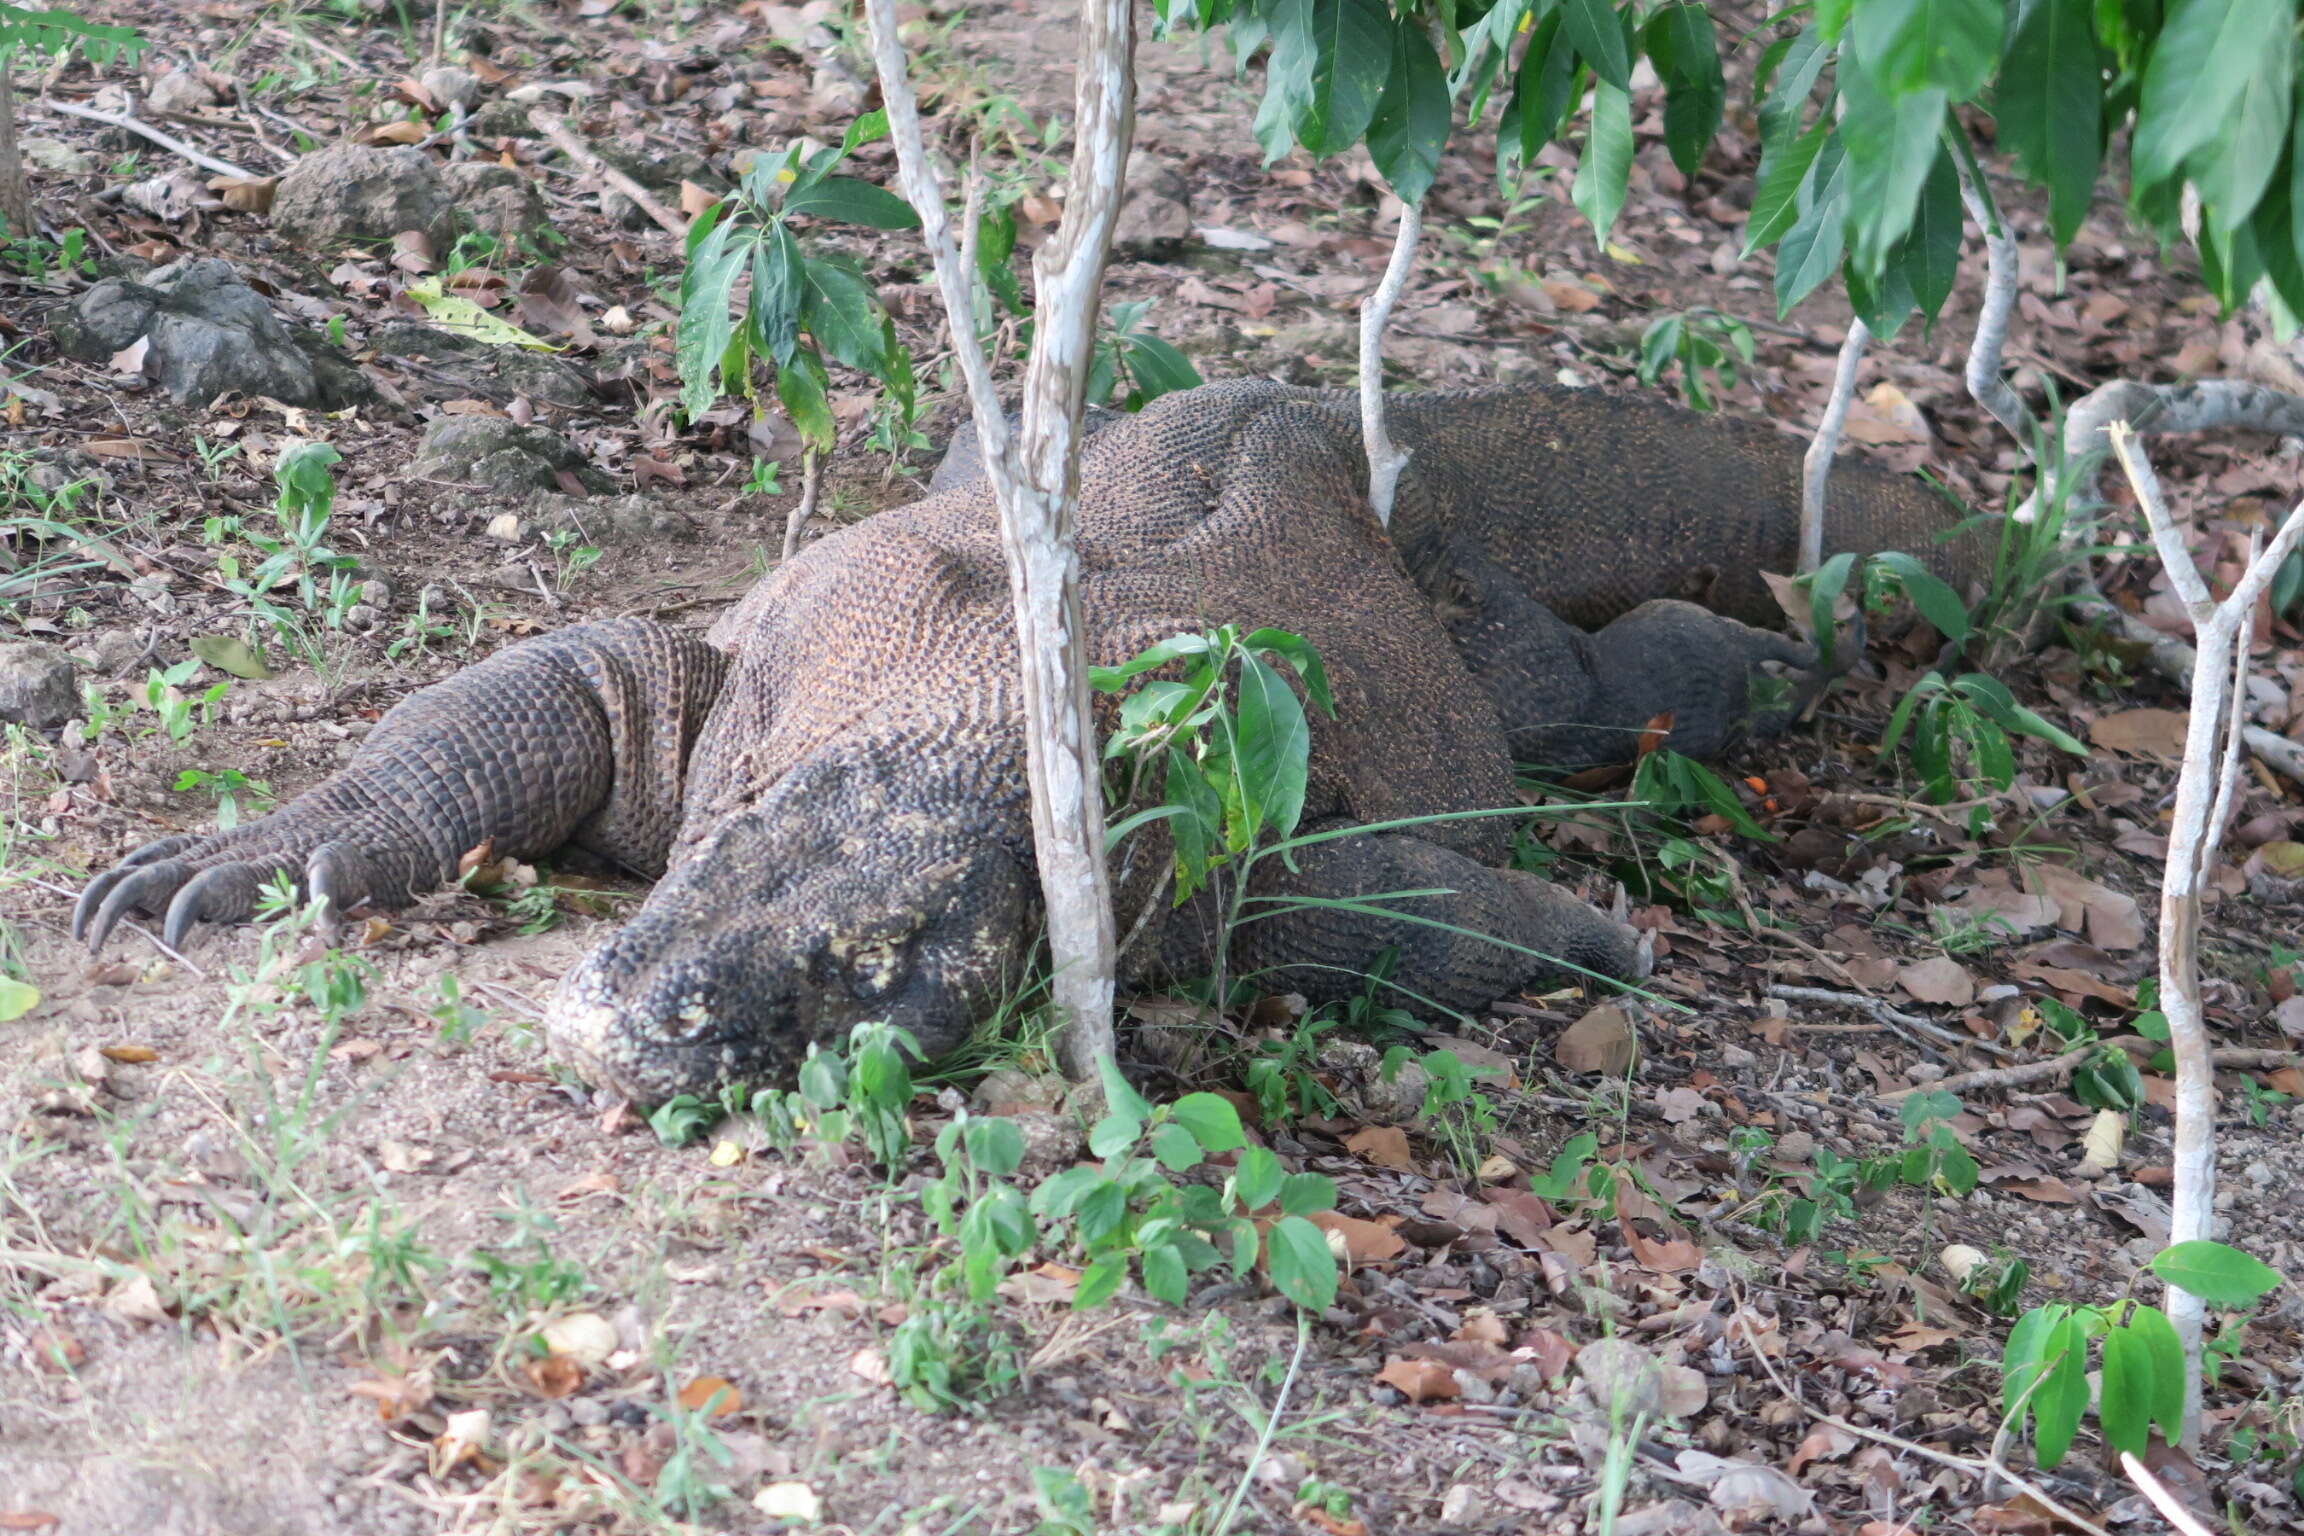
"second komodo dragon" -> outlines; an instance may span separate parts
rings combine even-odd
[[[555,1048],[591,1080],[646,1102],[791,1072],[810,1041],[833,1042],[868,1017],[903,1025],[931,1052],[950,1050],[1027,966],[1039,917],[1009,594],[991,492],[979,480],[828,535],[761,583],[705,637],[636,618],[581,624],[507,648],[398,704],[338,775],[262,820],[213,835],[162,838],[90,883],[75,923],[98,946],[127,912],[165,914],[165,941],[182,946],[194,923],[247,920],[261,886],[284,870],[337,909],[399,905],[454,876],[468,849],[531,858],[570,842],[660,880],[636,915],[565,978],[547,1021]],[[1173,394],[1092,437],[1083,454],[1078,544],[1090,657],[1112,665],[1179,631],[1275,626],[1311,640],[1331,677],[1338,715],[1313,721],[1305,831],[1512,805],[1514,760],[1566,766],[1625,760],[1644,724],[1669,711],[1676,749],[1707,756],[1783,722],[1748,705],[1754,677],[1808,665],[1804,647],[1756,627],[1773,609],[1758,573],[1793,563],[1799,455],[1795,444],[1757,424],[1702,418],[1646,400],[1546,387],[1394,397],[1392,429],[1411,455],[1389,534],[1368,511],[1353,398],[1249,380]],[[1508,869],[1509,819],[1478,818],[1331,841],[1257,867],[1263,894],[1446,891],[1403,908],[1461,930],[1325,908],[1245,925],[1233,961],[1317,1000],[1351,992],[1388,947],[1402,996],[1475,1008],[1558,974],[1532,952],[1618,976],[1637,962],[1629,931],[1544,880]],[[1954,509],[1914,481],[1849,463],[1832,480],[1835,548],[1910,550],[1959,585],[1977,572],[1978,541],[1942,542]],[[1123,984],[1150,985],[1211,970],[1215,927],[1206,908],[1137,883],[1118,892],[1123,932],[1149,902],[1161,907],[1123,961]]]

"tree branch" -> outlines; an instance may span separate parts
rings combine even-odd
[[[1832,389],[1817,429],[1804,456],[1798,573],[1804,575],[1814,572],[1823,561],[1827,484],[1854,394],[1856,376],[1872,334],[1862,319],[1852,319],[1839,354]]]
[[[2028,408],[2004,378],[2002,358],[2019,285],[2021,252],[2013,233],[1969,173],[1964,157],[1956,155],[1962,198],[1968,212],[1986,238],[1987,278],[1966,366],[1965,382],[1972,398],[2004,427],[2028,454],[2035,445],[2037,425]]]

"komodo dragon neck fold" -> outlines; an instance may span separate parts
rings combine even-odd
[[[950,1049],[1029,965],[1038,923],[1007,591],[990,491],[950,480],[927,498],[829,536],[763,582],[702,639],[638,619],[585,624],[509,648],[395,707],[341,774],[265,819],[210,836],[161,839],[90,883],[75,921],[97,946],[130,910],[164,915],[166,941],[181,945],[195,923],[245,920],[263,881],[285,871],[337,907],[405,904],[480,845],[528,858],[572,842],[665,876],[634,919],[566,979],[547,1023],[557,1047],[595,1081],[647,1101],[789,1071],[811,1041],[833,1043],[864,1018],[903,1023],[932,1053]],[[1667,713],[1680,750],[1711,755],[1782,720],[1751,701],[1756,677],[1807,665],[1804,647],[1741,622],[1768,614],[1759,572],[1792,564],[1799,451],[1765,429],[1614,396],[1529,388],[1394,398],[1394,431],[1413,455],[1390,533],[1366,511],[1356,409],[1348,397],[1251,381],[1174,394],[1096,433],[1083,456],[1079,554],[1092,657],[1113,664],[1174,633],[1226,622],[1294,630],[1318,647],[1337,695],[1337,719],[1314,721],[1306,824],[1340,828],[1513,805],[1514,758],[1566,765],[1624,759],[1638,730]],[[1444,891],[1383,910],[1306,906],[1240,930],[1234,964],[1315,1000],[1353,994],[1386,951],[1408,1007],[1473,1008],[1576,967],[1624,977],[1639,963],[1630,933],[1567,893],[1508,867],[1508,821],[1485,817],[1341,839],[1259,869],[1256,894],[1287,898]],[[1980,541],[1940,544],[1953,509],[1915,484],[1859,464],[1835,472],[1835,544],[1860,551],[1900,546],[1958,582],[1981,566]],[[1155,916],[1139,979],[1206,972],[1219,936],[1191,907]]]

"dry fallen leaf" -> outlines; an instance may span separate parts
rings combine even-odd
[[[617,1350],[619,1341],[616,1329],[609,1320],[595,1312],[579,1312],[553,1321],[540,1330],[543,1341],[554,1354],[562,1355],[587,1368],[600,1366]]]
[[[1356,1155],[1379,1166],[1405,1172],[1414,1172],[1416,1165],[1410,1153],[1408,1138],[1405,1132],[1394,1126],[1364,1126],[1345,1141],[1347,1149]]]
[[[677,1399],[680,1407],[689,1412],[709,1410],[710,1417],[723,1418],[739,1412],[744,1404],[742,1394],[733,1384],[717,1376],[697,1377],[680,1389]]]
[[[1578,1073],[1599,1073],[1618,1077],[1629,1071],[1637,1055],[1638,1037],[1628,1013],[1615,1004],[1603,1004],[1589,1011],[1562,1033],[1554,1045],[1554,1057],[1563,1070]]]
[[[800,1482],[778,1482],[765,1485],[753,1496],[753,1508],[769,1518],[799,1522],[811,1526],[821,1521],[822,1508],[821,1501],[808,1484]]]
[[[1315,1212],[1308,1219],[1328,1234],[1331,1248],[1341,1247],[1340,1256],[1354,1266],[1378,1262],[1399,1256],[1408,1246],[1395,1230],[1402,1218],[1395,1215],[1372,1220],[1359,1219],[1333,1212]]]
[[[2059,903],[2059,926],[2069,931],[2085,931],[2090,942],[2104,951],[2131,949],[2142,946],[2146,934],[2136,899],[2091,880],[2066,866],[2043,864],[2029,867],[2026,874],[2027,884]]]
[[[2156,708],[2136,708],[2116,712],[2100,717],[2090,725],[2090,739],[2097,745],[2124,754],[2172,762],[2181,760],[2189,717],[2186,711]]]
[[[1897,982],[1909,996],[1920,1002],[1952,1006],[1966,1006],[1974,1001],[1976,992],[1974,979],[1966,969],[1950,957],[1942,955],[1898,967]]]
[[[1393,1355],[1376,1375],[1376,1381],[1399,1391],[1412,1402],[1454,1399],[1462,1393],[1451,1366],[1437,1360],[1417,1360]]]

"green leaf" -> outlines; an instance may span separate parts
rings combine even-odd
[[[1592,225],[1597,243],[1603,248],[1626,197],[1634,145],[1628,93],[1604,81],[1594,87],[1590,129],[1572,188],[1573,202]]]
[[[274,673],[261,656],[242,640],[231,636],[204,636],[191,637],[188,648],[204,662],[236,677],[253,680],[269,679]]]
[[[1664,7],[1648,22],[1644,34],[1648,54],[1666,89],[1665,140],[1675,165],[1687,176],[1695,175],[1724,115],[1726,90],[1714,25],[1707,9],[1699,4],[1682,3]]]
[[[1844,247],[1844,227],[1848,189],[1847,161],[1840,137],[1835,131],[1820,150],[1800,192],[1797,220],[1779,243],[1775,259],[1775,289],[1780,315],[1785,315],[1839,268]]]
[[[1091,1129],[1088,1141],[1091,1152],[1097,1157],[1108,1158],[1124,1152],[1135,1145],[1144,1130],[1142,1122],[1124,1115],[1108,1114],[1098,1120]]]
[[[1806,133],[1764,150],[1743,256],[1747,257],[1783,237],[1801,216],[1803,192],[1809,185],[1809,174],[1827,140],[1834,135],[1830,119],[1822,119]]]
[[[1811,93],[1834,54],[1833,40],[1824,38],[1813,24],[1796,35],[1784,56],[1775,85],[1757,111],[1764,145],[1772,149],[1789,142],[1798,132]]]
[[[1965,237],[1963,201],[1960,194],[1957,168],[1950,150],[1940,144],[1935,162],[1923,187],[1913,226],[1905,240],[1903,270],[1917,308],[1932,324],[1956,282]]]
[[[1306,786],[1311,733],[1301,704],[1282,676],[1249,650],[1240,653],[1235,766],[1251,831],[1266,829],[1283,838],[1293,833],[1301,814]]]
[[[1883,87],[1898,96],[1935,89],[1963,102],[1974,97],[1990,76],[2000,53],[2003,18],[2002,0],[1867,0],[1854,8],[1847,38]]]
[[[1324,1175],[1313,1173],[1295,1173],[1287,1176],[1281,1185],[1279,1199],[1282,1211],[1291,1216],[1304,1216],[1335,1208],[1337,1190],[1333,1180]]]
[[[982,1171],[996,1178],[1004,1178],[1020,1167],[1027,1149],[1021,1129],[1014,1119],[998,1116],[973,1117],[965,1123],[964,1138],[970,1160]]]
[[[1327,716],[1334,719],[1335,711],[1331,687],[1317,649],[1306,639],[1289,631],[1267,627],[1253,631],[1240,642],[1244,650],[1257,653],[1270,652],[1279,656],[1297,671],[1312,702]]]
[[[723,221],[714,225],[692,251],[682,282],[674,361],[683,385],[682,410],[690,421],[702,415],[717,397],[720,367],[736,328],[732,308],[735,284],[745,265],[747,248],[730,239],[736,227]]]
[[[2043,1351],[2050,1361],[2043,1383],[2031,1399],[2035,1422],[2035,1449],[2042,1467],[2052,1468],[2060,1463],[2068,1452],[2089,1403],[2089,1386],[2086,1377],[2086,1333],[2077,1317],[2066,1317],[2051,1334]]]
[[[1183,1172],[1197,1166],[1202,1160],[1201,1147],[1190,1130],[1183,1125],[1171,1122],[1158,1127],[1152,1132],[1151,1145],[1154,1157],[1172,1172]],[[1091,1149],[1101,1156],[1109,1156],[1132,1145],[1135,1139],[1132,1134],[1112,1146],[1098,1147],[1092,1135]],[[1099,1133],[1113,1122],[1109,1119],[1100,1123],[1096,1129]]]
[[[2050,223],[2058,246],[2066,245],[2078,231],[2089,209],[2102,159],[2103,85],[2091,0],[2019,0],[1996,90],[1994,114],[2002,143],[2009,147],[2030,176],[2050,189]]]
[[[2171,1320],[2158,1308],[2139,1303],[2128,1323],[2127,1332],[2142,1342],[2150,1357],[2146,1374],[2148,1415],[2171,1444],[2181,1438],[2185,1403],[2185,1364],[2182,1344]]]
[[[807,446],[820,453],[830,451],[836,442],[837,428],[828,403],[828,379],[821,359],[812,348],[797,348],[789,362],[776,369],[777,396]]]
[[[2156,1255],[2149,1267],[2165,1282],[2194,1294],[2211,1306],[2230,1309],[2248,1307],[2282,1283],[2279,1272],[2250,1255],[2227,1245],[2203,1239],[2176,1244]]]
[[[1302,80],[1291,105],[1295,140],[1319,158],[1338,154],[1363,140],[1392,70],[1392,23],[1383,0],[1311,0],[1306,27],[1284,33],[1275,23],[1272,69],[1287,69],[1291,79]],[[1309,54],[1304,66],[1282,58],[1297,49]],[[1299,8],[1291,4],[1284,9],[1291,14]]]
[[[1252,1146],[1243,1150],[1232,1175],[1232,1184],[1244,1211],[1256,1211],[1278,1199],[1286,1174],[1276,1154],[1264,1147]]]
[[[1284,1296],[1310,1312],[1323,1312],[1334,1302],[1338,1280],[1336,1259],[1328,1244],[1325,1232],[1300,1216],[1290,1215],[1273,1224],[1266,1239],[1272,1281]]]
[[[1059,1171],[1040,1183],[1031,1194],[1030,1207],[1033,1214],[1048,1220],[1061,1220],[1074,1215],[1088,1194],[1094,1189],[1109,1182],[1099,1167],[1080,1165]]]
[[[1173,1122],[1184,1127],[1208,1153],[1218,1153],[1239,1149],[1246,1145],[1246,1138],[1237,1110],[1233,1104],[1216,1093],[1196,1092],[1177,1100],[1170,1111]]]
[[[1500,152],[1526,165],[1555,136],[1570,105],[1577,72],[1573,46],[1562,36],[1560,11],[1555,10],[1546,15],[1530,37],[1512,93],[1498,124]]]
[[[1811,628],[1824,666],[1834,665],[1833,647],[1837,627],[1835,614],[1840,599],[1845,592],[1854,569],[1856,557],[1853,552],[1843,551],[1828,557],[1808,580]],[[1893,739],[1883,742],[1882,751],[1892,750]]]
[[[1389,75],[1375,116],[1367,131],[1367,147],[1377,168],[1397,196],[1407,203],[1421,203],[1435,178],[1440,156],[1451,132],[1451,106],[1444,69],[1420,25],[1403,16],[1395,29]]]
[[[2208,144],[2187,159],[2186,170],[2198,187],[2207,224],[2229,238],[2242,228],[2262,198],[2291,132],[2295,60],[2292,42],[2255,59],[2244,76],[2227,84],[2220,129]]]
[[[2020,1404],[2029,1407],[2028,1396],[2034,1381],[2048,1365],[2048,1347],[2070,1310],[2065,1304],[2052,1304],[2027,1312],[2011,1330],[2003,1355],[2002,1416],[2017,1416]],[[2020,1419],[2015,1427],[2022,1430]]]
[[[1967,605],[1952,588],[1910,555],[1890,550],[1873,556],[1873,564],[1892,573],[1919,612],[1947,641],[1958,643],[1968,636],[1970,625],[1970,614]]]
[[[17,978],[0,975],[0,1023],[10,1022],[22,1017],[41,1002],[42,995],[36,987]]]
[[[1838,128],[1847,150],[1849,180],[1846,219],[1852,254],[1868,275],[1880,273],[1890,250],[1906,235],[1916,218],[1919,196],[1937,157],[1948,96],[1938,88],[1893,93],[1878,86],[1861,63],[1844,65],[1838,74],[1845,111]]]
[[[1136,385],[1140,404],[1169,393],[1199,387],[1204,381],[1188,357],[1163,338],[1138,331],[1121,339],[1129,372]]]
[[[1094,1259],[1081,1274],[1072,1304],[1073,1310],[1084,1311],[1102,1304],[1114,1295],[1126,1278],[1127,1260],[1125,1254],[1108,1254]]]
[[[1107,1108],[1112,1115],[1133,1120],[1139,1127],[1152,1116],[1152,1107],[1128,1081],[1112,1057],[1106,1053],[1097,1059],[1100,1083],[1104,1091]]]
[[[2291,0],[2171,0],[2145,72],[2132,147],[2132,184],[2140,197],[2146,188],[2173,181],[2189,160],[2230,130],[2235,93],[2271,61],[2284,68],[2292,56],[2290,33],[2295,21]]]
[[[848,177],[828,176],[804,188],[796,187],[784,202],[782,210],[786,215],[800,214],[885,230],[909,230],[920,226],[919,216],[903,198],[877,185]]]
[[[747,315],[753,330],[755,350],[781,368],[789,362],[798,343],[803,285],[803,261],[796,239],[778,222],[753,246],[751,287]]]
[[[1145,1249],[1141,1258],[1142,1281],[1147,1292],[1156,1298],[1171,1305],[1180,1306],[1186,1301],[1188,1281],[1186,1262],[1179,1248],[1171,1243]]]
[[[888,327],[872,288],[855,271],[826,257],[805,258],[801,268],[801,323],[831,357],[849,366],[875,375],[885,372],[891,347]]]
[[[2142,1458],[2148,1447],[2152,1407],[2155,1397],[2151,1377],[2156,1361],[2146,1340],[2128,1328],[2114,1328],[2105,1335],[2098,1416],[2105,1438],[2120,1450]]]
[[[1630,65],[1622,21],[1609,0],[1565,0],[1561,7],[1563,35],[1572,43],[1578,56],[1591,67],[1601,84],[1621,94],[1629,93]]]

